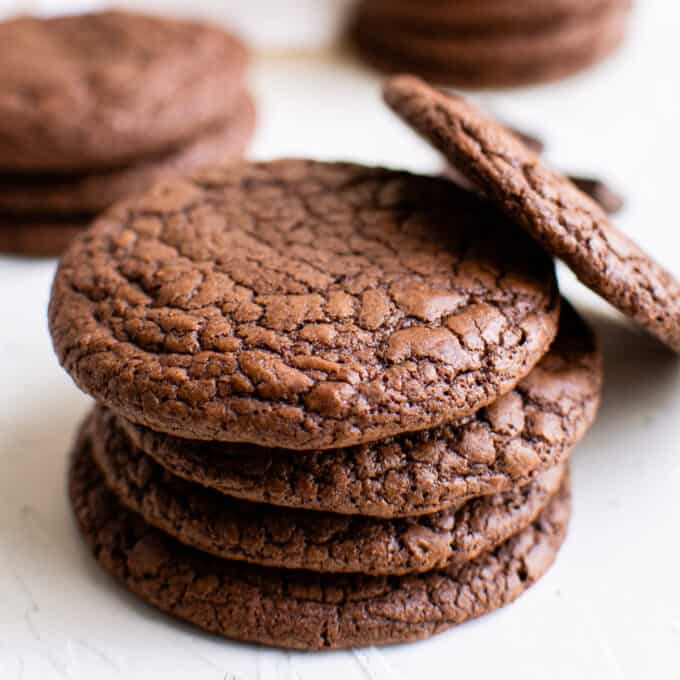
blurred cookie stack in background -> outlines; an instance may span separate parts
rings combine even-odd
[[[72,237],[95,216],[118,199],[144,190],[161,177],[188,171],[207,163],[222,162],[241,157],[254,130],[255,109],[245,84],[247,51],[236,37],[209,25],[122,12],[100,13],[49,19],[17,18],[0,24],[0,252],[30,255],[58,255]]]
[[[361,0],[351,27],[352,39],[364,59],[384,72],[413,72],[435,82],[473,88],[517,86],[558,79],[573,74],[598,62],[612,53],[624,40],[631,0],[422,0],[416,3],[409,0]]]

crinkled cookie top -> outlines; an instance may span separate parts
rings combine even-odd
[[[61,362],[82,389],[133,422],[186,438],[247,442],[293,449],[334,448],[432,427],[473,413],[513,388],[541,358],[556,335],[559,301],[551,259],[487,203],[443,180],[354,165],[285,160],[268,163],[242,163],[203,172],[191,179],[166,181],[145,195],[114,207],[68,249],[56,275],[50,305],[50,330]]]

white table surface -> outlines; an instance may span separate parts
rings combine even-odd
[[[574,455],[574,510],[569,537],[552,571],[513,606],[422,643],[380,649],[320,654],[289,653],[226,642],[169,620],[125,593],[98,569],[77,536],[66,500],[65,465],[74,430],[90,403],[59,368],[47,335],[45,312],[55,262],[0,258],[0,579],[0,679],[154,679],[331,680],[402,680],[429,677],[603,679],[680,678],[680,365],[579,285],[568,272],[560,271],[563,290],[599,328],[606,355],[606,388],[599,420]],[[680,274],[680,226],[678,217],[680,93],[678,81],[680,6],[668,0],[642,0],[629,46],[606,66],[557,86],[481,96],[481,101],[507,119],[544,135],[550,144],[548,156],[568,170],[603,174],[625,193],[629,205],[618,223]],[[259,159],[286,155],[351,159],[422,170],[437,170],[440,160],[386,111],[379,101],[379,80],[343,58],[280,57],[258,59],[251,78],[260,108],[260,125],[252,154]],[[314,10],[309,26],[315,27],[320,12]],[[251,11],[264,3],[247,3]]]

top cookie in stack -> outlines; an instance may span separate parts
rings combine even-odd
[[[512,388],[538,362],[556,335],[559,306],[552,262],[522,231],[472,194],[455,188],[448,181],[350,165],[283,160],[265,164],[240,164],[195,175],[192,179],[161,183],[143,197],[115,206],[66,252],[54,284],[50,314],[52,334],[61,361],[81,388],[134,422],[185,438],[242,442],[300,450],[346,446],[431,427],[472,414]]]
[[[623,41],[631,0],[422,0],[416,3],[405,0],[362,0],[352,26],[352,36],[362,55],[371,63],[386,72],[412,72],[439,83],[470,87],[510,87],[562,78],[590,66],[609,55]]]
[[[0,23],[0,174],[0,246],[4,251],[56,255],[71,235],[102,210],[126,195],[142,191],[161,176],[185,172],[201,165],[240,157],[254,128],[254,108],[245,87],[246,50],[238,40],[222,30],[202,24],[120,12],[101,13],[45,19],[23,17]]]

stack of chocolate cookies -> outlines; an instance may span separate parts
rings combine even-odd
[[[510,87],[558,79],[575,73],[598,62],[614,51],[623,42],[631,0],[420,0],[362,0],[352,24],[352,39],[365,59],[383,71],[416,73],[436,82],[467,87]]]
[[[0,24],[0,252],[39,255],[55,255],[102,210],[123,197],[140,192],[164,176],[184,173],[207,163],[223,162],[241,157],[254,128],[254,106],[245,87],[246,50],[236,38],[219,29],[201,24],[120,12],[101,13],[46,19],[20,17]]]
[[[411,123],[450,151],[450,158],[488,191],[485,198],[442,179],[356,165],[298,160],[235,164],[160,183],[145,195],[116,205],[70,245],[55,276],[49,311],[50,328],[58,358],[79,387],[98,400],[77,438],[70,475],[70,495],[79,526],[100,565],[139,597],[178,618],[230,638],[301,650],[402,642],[426,637],[510,603],[546,572],[564,539],[570,510],[569,454],[594,420],[602,386],[601,359],[589,328],[558,292],[552,259],[535,238],[557,250],[563,234],[541,239],[534,225],[568,231],[606,273],[589,281],[669,345],[680,350],[679,284],[613,229],[599,208],[562,178],[549,172],[515,137],[459,100],[449,99],[412,78],[389,83],[386,99]],[[588,259],[575,246],[572,265]],[[576,238],[577,229],[588,229],[588,240]],[[459,133],[479,135],[469,145]]]

